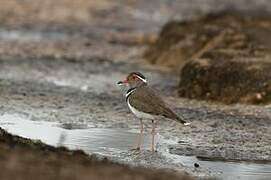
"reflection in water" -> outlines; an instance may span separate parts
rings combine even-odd
[[[56,146],[62,145],[70,148],[71,149],[81,149],[88,153],[97,153],[109,156],[115,156],[120,154],[120,152],[126,151],[132,148],[138,134],[125,129],[110,129],[100,128],[78,129],[74,129],[70,130],[61,128],[58,123],[50,122],[32,121],[23,119],[17,116],[9,115],[4,115],[0,117],[0,126],[9,132],[24,137],[34,139],[38,139],[48,144]],[[240,162],[232,162],[214,161],[202,160],[192,156],[182,156],[170,154],[165,150],[167,146],[166,145],[158,151],[163,151],[162,154],[176,163],[180,163],[188,167],[194,167],[194,163],[198,163],[202,169],[206,169],[217,174],[223,179],[265,180],[269,180],[271,176],[271,164],[263,164]],[[149,150],[150,143],[149,138],[145,137],[144,148]],[[159,139],[161,144],[170,143],[161,137]],[[123,157],[118,157],[124,159]]]

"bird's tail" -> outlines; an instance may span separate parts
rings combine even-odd
[[[165,115],[165,117],[176,120],[176,121],[181,123],[186,126],[190,125],[190,123],[186,122],[183,118],[179,117],[176,113],[171,110],[172,109],[167,108],[165,112],[163,113],[167,115],[166,117]]]
[[[191,124],[187,122],[178,116],[176,120],[186,126],[190,125]]]

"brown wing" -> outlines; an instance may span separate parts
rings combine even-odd
[[[146,113],[152,114],[155,115],[161,115],[167,118],[178,120],[179,118],[172,110],[168,108],[164,101],[155,93],[155,91],[150,88],[149,88],[146,86],[141,86],[143,87],[139,87],[130,95],[129,100],[130,105],[135,108]]]

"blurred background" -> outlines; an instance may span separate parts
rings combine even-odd
[[[15,55],[28,56],[48,55],[53,56],[108,56],[115,59],[130,59],[140,47],[135,49],[131,46],[147,44],[155,41],[159,32],[164,24],[172,20],[185,21],[199,18],[210,13],[223,12],[240,12],[246,16],[249,14],[260,16],[270,13],[270,3],[266,0],[241,0],[237,1],[231,0],[195,0],[191,1],[179,0],[178,1],[168,0],[134,1],[135,0],[123,1],[119,0],[115,1],[110,1],[102,0],[98,2],[90,0],[77,0],[79,1],[65,0],[53,1],[49,0],[45,1],[39,0],[25,0],[21,1],[17,0],[3,0],[1,3],[1,12],[0,16],[1,22],[1,42],[5,41],[5,45],[1,45],[1,54],[6,55],[11,54]],[[107,46],[107,43],[115,43],[119,48],[113,46]],[[9,53],[7,49],[14,50],[13,53]],[[128,53],[122,53],[129,48]],[[106,46],[102,48],[96,48],[99,46]],[[24,48],[18,48],[23,44]],[[92,45],[90,50],[88,46]],[[129,55],[129,58],[124,57]]]
[[[267,179],[271,176],[271,127],[271,107],[271,0],[98,0],[1,0],[0,5],[0,144],[0,167],[4,173],[0,173],[0,179],[25,179],[35,176],[41,179],[85,179],[89,177],[105,179],[133,179],[134,176],[142,179],[173,178],[191,179],[183,171],[189,172],[189,176],[200,177],[240,178]],[[140,154],[134,154],[128,150],[138,131],[138,123],[127,108],[121,92],[116,86],[116,82],[123,80],[130,71],[140,71],[148,78],[150,85],[158,90],[177,113],[192,123],[192,127],[182,128],[174,122],[162,122],[159,126],[158,153],[152,156],[147,150]],[[90,158],[82,152],[72,152],[66,149],[59,149],[7,134],[6,131],[25,138],[38,139],[47,144],[55,146],[62,145],[72,149],[80,149],[89,154],[100,154],[98,158]],[[112,163],[107,158],[116,162],[124,162],[129,165],[142,165],[151,168],[166,168],[175,172],[169,172],[132,168]],[[195,169],[194,163],[198,163],[202,169]],[[239,161],[235,163],[228,163],[229,160]],[[116,176],[112,176],[111,171],[117,172]],[[70,172],[77,167],[77,173]],[[147,128],[151,125],[146,121]],[[148,140],[144,147],[148,147]],[[99,161],[105,157],[104,162]]]

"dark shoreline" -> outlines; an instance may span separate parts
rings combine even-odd
[[[192,178],[187,175],[176,174],[176,173],[164,170],[139,167],[129,167],[129,166],[111,162],[106,158],[99,158],[94,155],[89,155],[80,150],[69,150],[64,147],[55,147],[47,145],[39,141],[35,141],[17,136],[11,135],[1,128],[0,129],[0,166],[1,168],[0,179],[10,180],[19,179],[29,179],[29,177],[43,180],[58,179],[58,180],[65,179],[120,179],[118,180],[125,179],[155,179],[160,180],[165,179],[188,180]]]

